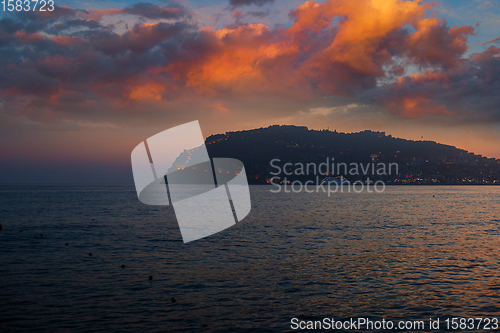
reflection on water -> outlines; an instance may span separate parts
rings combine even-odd
[[[332,317],[337,319],[362,316],[373,318],[427,320],[431,317],[494,316],[499,314],[500,267],[499,256],[500,214],[497,208],[500,196],[500,187],[387,187],[383,194],[336,193],[330,197],[321,193],[271,194],[268,187],[251,187],[252,211],[242,222],[213,236],[184,245],[171,207],[146,206],[138,202],[134,187],[69,187],[3,186],[0,190],[0,262],[0,331],[94,331],[104,329],[114,331],[206,331],[211,332],[290,331],[290,319],[294,317],[310,320]]]

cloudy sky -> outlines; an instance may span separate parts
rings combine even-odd
[[[204,135],[279,124],[303,125],[316,129],[328,128],[348,132],[368,129],[382,131],[397,137],[438,141],[490,157],[500,158],[500,6],[498,0],[443,0],[438,2],[391,0],[331,0],[323,1],[273,0],[97,1],[55,0],[54,11],[2,12],[0,19],[0,182],[131,182],[130,153],[138,143],[164,129],[198,119]]]

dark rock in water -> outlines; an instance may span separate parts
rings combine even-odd
[[[67,246],[70,244],[66,243],[64,244]]]
[[[23,230],[20,230],[20,234],[22,231]]]
[[[153,280],[153,278],[150,274],[149,279],[149,280]]]
[[[0,230],[4,229],[3,228],[1,223],[0,226]]]
[[[176,300],[173,296],[171,299],[172,304],[173,303],[177,302],[176,301]]]
[[[43,234],[40,234],[41,237],[43,237]]]
[[[126,266],[122,264],[121,267],[121,268],[125,268]]]
[[[89,253],[89,256],[92,256],[92,253]]]
[[[207,324],[203,324],[202,327],[208,327],[208,325]]]

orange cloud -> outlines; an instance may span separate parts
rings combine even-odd
[[[171,73],[178,79],[186,82],[186,87],[192,87],[204,92],[214,93],[218,90],[245,91],[262,91],[270,88],[269,83],[266,78],[264,63],[276,59],[281,56],[298,53],[298,49],[286,41],[269,42],[270,31],[267,26],[259,24],[214,30],[209,28],[202,29],[202,33],[206,39],[211,41],[215,50],[210,54],[205,55],[203,59],[199,61],[187,62],[181,61],[168,66],[167,71]]]
[[[320,4],[310,1],[299,7],[292,13],[296,18],[293,26],[289,29],[289,33],[293,35],[301,34],[307,31],[318,33],[323,29],[332,25],[332,20],[336,17],[341,19],[337,24],[338,32],[329,46],[320,53],[310,66],[315,67],[321,66],[322,62],[338,63],[343,64],[355,72],[368,75],[383,76],[381,64],[390,60],[391,54],[382,46],[386,38],[392,32],[400,30],[407,24],[417,25],[427,10],[431,8],[433,4],[421,4],[421,1],[377,0],[361,0],[357,1],[345,0],[337,1],[331,0]]]
[[[417,1],[382,0],[328,0],[320,4],[309,0],[290,13],[295,22],[290,28],[272,32],[267,26],[260,24],[244,25],[216,30],[209,28],[203,29],[202,34],[211,47],[199,59],[187,61],[181,60],[168,66],[166,70],[188,86],[203,92],[215,93],[219,91],[272,91],[280,88],[300,85],[305,86],[313,82],[316,90],[322,93],[346,95],[358,87],[374,87],[376,78],[385,76],[385,66],[394,64],[393,56],[403,54],[409,46],[415,57],[432,58],[432,62],[441,60],[447,63],[447,57],[433,55],[430,50],[418,53],[418,43],[429,37],[433,27],[438,23],[450,41],[440,52],[445,52],[447,48],[453,47],[451,53],[456,54],[464,51],[467,34],[471,31],[469,27],[448,29],[444,23],[436,19],[425,19],[424,14],[434,5]],[[413,25],[419,34],[414,38],[404,29],[407,24]]]
[[[425,97],[421,96],[405,96],[400,99],[394,99],[390,100],[385,103],[387,107],[391,113],[398,114],[404,117],[409,118],[415,119],[419,118],[423,118],[427,115],[452,115],[445,105],[441,105],[430,100]]]
[[[462,54],[467,51],[467,40],[468,36],[474,34],[474,28],[469,26],[456,27],[448,28],[445,21],[437,18],[421,19],[417,25],[417,31],[411,35],[408,41],[409,54],[414,58],[416,63],[420,64],[424,63],[433,65],[440,64],[449,67],[455,66],[460,59]]]
[[[163,98],[163,94],[169,89],[176,89],[175,86],[150,81],[142,84],[131,84],[128,88],[129,92],[128,95],[128,99],[134,101],[155,100],[160,102]]]
[[[81,37],[75,36],[69,36],[63,35],[61,36],[54,36],[50,38],[54,43],[65,46],[70,46],[81,43],[84,41]]]
[[[464,95],[475,96],[478,90],[467,78],[480,67],[495,68],[491,58],[499,56],[494,47],[480,55],[462,58],[467,49],[467,38],[475,32],[471,26],[449,27],[445,20],[426,16],[433,4],[415,0],[327,0],[321,3],[309,0],[289,13],[293,23],[289,28],[270,28],[263,24],[242,24],[243,11],[232,12],[236,22],[221,29],[209,28],[197,29],[189,20],[172,22],[138,23],[121,35],[100,21],[104,15],[131,14],[151,19],[181,19],[190,13],[182,8],[169,8],[143,3],[120,9],[92,10],[74,10],[66,6],[56,19],[46,24],[46,31],[31,33],[20,30],[3,38],[17,48],[40,43],[40,52],[30,52],[37,60],[18,62],[13,66],[2,65],[5,90],[38,96],[37,105],[83,97],[65,92],[79,91],[104,103],[114,103],[121,108],[141,101],[170,102],[191,96],[217,112],[227,112],[226,106],[218,101],[228,98],[241,101],[242,108],[250,109],[253,102],[273,104],[277,110],[282,101],[298,104],[323,102],[327,96],[366,96],[381,103],[389,112],[412,118],[424,117],[428,115],[446,115],[456,111],[460,96],[452,96],[444,88],[456,86],[453,81],[462,77],[471,87]],[[408,64],[415,65],[423,72],[402,77]],[[80,33],[64,33],[68,28],[75,29],[74,16],[83,27]],[[476,81],[491,80],[486,76]],[[201,102],[204,98],[215,103]]]
[[[16,39],[24,43],[36,43],[41,41],[44,40],[44,36],[42,34],[38,33],[27,33],[23,31],[19,31],[14,34]]]
[[[398,78],[396,82],[400,87],[407,81],[411,81],[415,84],[421,84],[431,82],[437,82],[441,84],[446,84],[449,78],[448,74],[441,71],[426,71],[422,73],[415,73],[411,75]]]
[[[494,39],[481,44],[482,45],[488,44],[491,43],[498,41],[500,41],[500,37]]]
[[[209,105],[210,107],[214,112],[224,114],[229,112],[229,110],[227,107],[226,108],[222,102],[214,102]]]

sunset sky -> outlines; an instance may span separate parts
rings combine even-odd
[[[304,125],[314,129],[328,128],[343,132],[378,130],[401,138],[430,140],[452,145],[489,157],[500,158],[500,2],[496,0],[443,0],[438,2],[390,0],[329,0],[325,1],[267,0],[156,1],[139,3],[135,1],[57,1],[54,12],[28,12],[0,14],[0,182],[103,182],[110,183],[131,182],[130,153],[137,144],[160,131],[193,120],[199,120],[204,135],[281,124]]]

